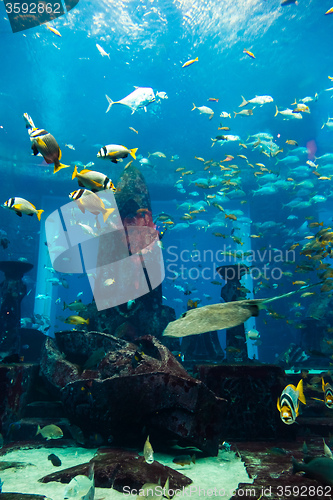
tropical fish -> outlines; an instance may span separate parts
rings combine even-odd
[[[324,398],[325,404],[329,409],[333,408],[333,387],[327,382],[326,384],[323,377],[322,378],[322,389],[324,393]]]
[[[197,57],[194,59],[189,60],[182,65],[182,68],[187,67],[193,64],[193,63],[198,61],[198,57]]]
[[[277,407],[280,412],[281,419],[285,424],[290,425],[294,423],[299,413],[299,401],[306,405],[306,402],[303,391],[303,379],[301,379],[296,388],[294,385],[290,384],[286,386],[277,402]]]
[[[298,1],[296,0],[282,0],[281,5],[282,6],[284,6],[294,4],[298,5]]]
[[[63,37],[62,36],[59,31],[46,23],[46,25],[45,25],[47,29],[59,37]]]
[[[52,465],[57,467],[62,465],[62,463],[58,456],[52,453],[53,454],[48,455],[48,460],[50,460],[52,464]]]
[[[93,500],[95,494],[94,471],[94,463],[90,463],[88,477],[84,475],[78,475],[73,478],[65,488],[64,495],[64,500],[68,500],[74,498],[77,500]]]
[[[55,439],[59,439],[63,437],[63,432],[60,427],[57,426],[53,424],[49,424],[51,425],[44,426],[42,429],[38,424],[36,435],[41,434],[43,438],[46,438],[46,440]]]
[[[276,107],[276,112],[274,116],[275,117],[279,114],[281,114],[284,120],[293,119],[301,119],[303,118],[301,113],[297,112],[292,112],[294,111],[288,108],[284,110],[280,111],[279,112],[277,105]]]
[[[39,129],[35,127],[31,118],[26,112],[23,116],[26,122],[26,127],[28,130],[29,136],[32,144],[31,148],[35,156],[39,153],[42,155],[47,164],[51,164],[54,163],[54,173],[58,172],[60,169],[69,167],[69,165],[62,164],[59,160],[61,159],[62,155],[61,151],[57,142],[55,138],[49,133],[43,129]]]
[[[28,201],[22,198],[18,197],[13,197],[15,198],[11,198],[4,202],[4,207],[6,207],[16,212],[17,215],[21,217],[23,213],[27,215],[32,216],[36,214],[39,221],[41,220],[41,214],[45,211],[43,210],[37,210],[35,206]]]
[[[155,95],[153,89],[148,87],[135,87],[134,91],[119,101],[113,101],[106,95],[109,105],[106,112],[107,113],[114,104],[121,104],[128,107],[132,109],[132,114],[140,108],[144,108],[146,112],[146,106],[155,101]]]
[[[113,144],[102,147],[100,150],[97,154],[98,159],[99,158],[106,159],[110,159],[113,163],[117,163],[117,160],[121,158],[125,158],[130,154],[135,160],[136,158],[135,154],[138,148],[129,149],[121,145],[120,145]]]
[[[87,324],[88,326],[89,322],[89,318],[85,319],[80,316],[76,315],[72,315],[68,317],[67,317],[65,321],[64,322],[68,324],[80,325]]]
[[[116,189],[112,182],[107,176],[100,172],[94,171],[88,169],[84,169],[78,172],[76,164],[72,176],[72,181],[76,178],[78,179],[78,183],[80,187],[84,187],[91,190],[92,192],[96,192],[108,189],[112,189],[115,193]]]
[[[255,59],[255,57],[253,53],[246,49],[244,49],[243,52],[244,53],[248,55],[250,57],[254,59]]]
[[[227,117],[231,118],[231,114],[224,111],[222,111],[220,115],[221,118],[229,118]]]
[[[104,222],[107,220],[110,215],[114,212],[115,208],[105,209],[104,203],[98,195],[86,189],[79,189],[69,194],[69,197],[73,199],[77,204],[78,207],[84,214],[86,209],[91,213],[95,215],[102,213]]]
[[[65,301],[63,304],[63,310],[65,310],[67,308],[71,310],[72,311],[80,312],[81,311],[85,311],[87,308],[87,306],[83,304],[81,300],[76,300],[73,302],[68,304],[67,305]]]
[[[257,96],[247,101],[242,95],[242,103],[238,106],[241,107],[245,106],[248,104],[258,104],[261,106],[266,103],[268,103],[273,102],[273,98],[270,96],[265,95],[263,96]]]
[[[193,102],[193,106],[192,111],[196,109],[198,109],[199,113],[201,114],[205,114],[209,115],[209,119],[212,119],[214,114],[214,111],[210,108],[206,106],[204,106],[196,107],[194,103]]]
[[[246,116],[250,116],[253,115],[253,109],[245,109],[241,111],[237,113],[238,112],[234,112],[234,117],[235,119],[236,115]]]
[[[292,456],[293,474],[295,474],[298,472],[304,472],[307,477],[314,479],[325,485],[333,486],[333,462],[330,458],[324,457],[313,458],[309,463],[299,463]]]
[[[146,463],[151,464],[154,462],[153,451],[153,449],[149,440],[149,436],[148,436],[144,445],[143,453]]]
[[[173,463],[183,466],[188,465],[192,464],[191,463],[195,464],[196,462],[196,457],[194,453],[192,456],[188,455],[180,455],[176,457],[173,459]]]
[[[108,56],[106,57],[110,58],[110,55],[107,53],[106,52],[100,45],[96,43],[96,46],[98,50],[102,56]]]

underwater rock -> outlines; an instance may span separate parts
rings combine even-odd
[[[170,489],[180,489],[187,486],[192,483],[192,480],[180,473],[155,461],[151,464],[146,463],[144,457],[134,452],[117,449],[106,449],[98,450],[97,454],[89,463],[83,464],[56,472],[42,477],[39,481],[43,483],[47,483],[51,481],[58,481],[62,483],[68,483],[71,479],[77,475],[87,475],[90,463],[94,462],[94,468],[95,486],[103,488],[113,488],[118,491],[126,493],[127,488],[132,489],[140,489],[146,483],[159,483],[164,484],[168,477]]]
[[[41,370],[49,385],[59,392],[70,421],[80,427],[86,436],[99,431],[107,442],[111,435],[115,444],[132,444],[137,442],[144,426],[150,434],[152,430],[188,440],[193,445],[213,455],[217,453],[219,438],[223,428],[222,409],[225,402],[213,394],[202,382],[191,377],[166,347],[154,337],[146,336],[139,338],[134,344],[103,333],[71,331],[57,333],[56,337],[61,347],[61,352],[51,339],[46,340],[42,357]],[[98,348],[103,341],[106,349],[109,342],[109,349],[95,370],[83,370],[82,365],[94,347]]]

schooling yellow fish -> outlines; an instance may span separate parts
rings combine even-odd
[[[248,55],[250,57],[254,59],[255,59],[255,58],[254,54],[246,49],[244,49],[243,52],[244,53]]]
[[[89,318],[87,319],[82,318],[81,316],[76,315],[72,315],[65,319],[67,320],[63,321],[68,324],[80,325],[87,324],[88,326],[89,322]]]
[[[73,199],[77,204],[79,209],[85,214],[85,210],[95,215],[102,213],[104,222],[105,222],[115,209],[114,208],[106,209],[102,200],[96,194],[89,190],[85,189],[79,189],[69,194],[69,197]]]
[[[197,57],[194,59],[189,60],[182,65],[182,68],[187,67],[193,64],[193,63],[198,61],[198,57]]]
[[[299,401],[306,405],[305,397],[303,391],[303,379],[301,379],[296,388],[294,385],[290,384],[286,386],[277,402],[277,407],[280,412],[281,419],[285,424],[290,425],[294,423],[299,413]]]
[[[22,213],[23,213],[30,216],[36,215],[39,221],[41,220],[41,214],[45,211],[43,210],[37,210],[35,206],[28,201],[22,198],[16,197],[15,198],[11,198],[4,203],[4,206],[14,211],[15,211],[18,216],[22,217]]]

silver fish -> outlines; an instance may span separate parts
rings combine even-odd
[[[109,104],[106,113],[107,113],[114,104],[121,104],[126,106],[132,109],[132,114],[140,108],[144,108],[146,112],[146,106],[151,103],[155,101],[155,95],[153,89],[148,87],[135,87],[135,90],[127,96],[122,99],[118,101],[113,101],[106,95]]]

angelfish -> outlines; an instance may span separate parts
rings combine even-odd
[[[321,283],[317,283],[312,285],[271,298],[263,299],[253,299],[230,302],[214,304],[205,306],[199,308],[191,309],[183,314],[180,318],[168,324],[163,333],[163,336],[176,337],[182,337],[204,333],[216,330],[232,328],[241,324],[253,316],[258,316],[261,309],[265,308],[268,303],[303,291],[308,288],[313,287]]]

